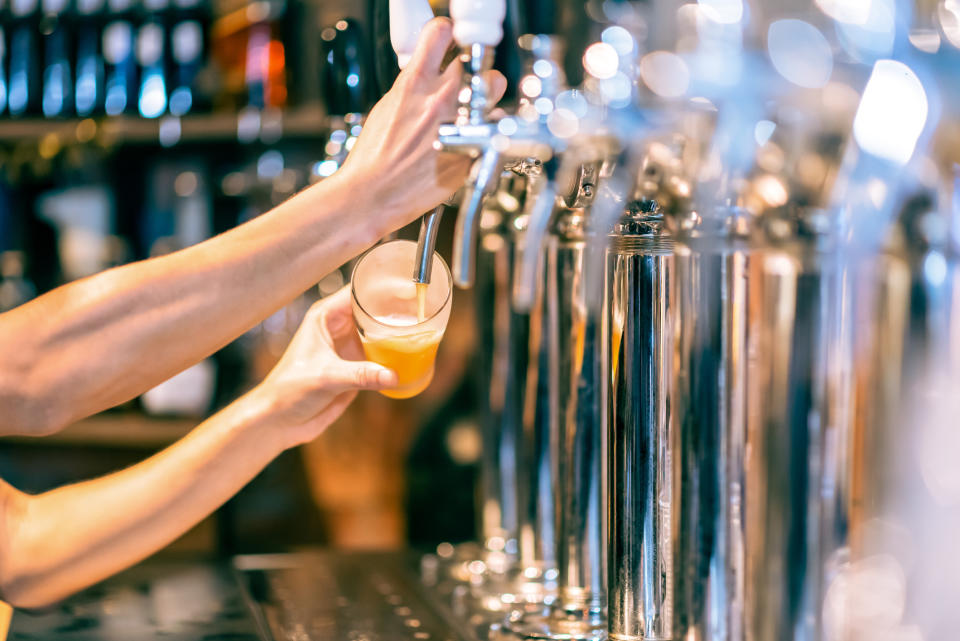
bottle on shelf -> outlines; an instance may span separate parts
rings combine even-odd
[[[206,30],[208,21],[202,0],[174,0],[174,17],[170,34],[169,50],[171,55],[171,84],[169,96],[169,112],[175,116],[182,116],[192,111],[205,108],[203,92],[197,88],[197,79],[206,59]]]
[[[166,20],[169,7],[169,0],[144,0],[145,20],[138,28],[136,38],[135,53],[140,72],[140,79],[137,105],[140,115],[146,118],[157,118],[166,112],[168,104],[168,86],[167,61],[168,27]]]
[[[137,105],[137,64],[135,54],[135,17],[133,0],[108,0],[107,18],[102,35],[102,49],[105,66],[105,98],[104,109],[107,114],[113,116],[136,111]]]
[[[71,55],[73,31],[70,22],[68,0],[41,0],[42,15],[40,27],[43,55],[42,88],[42,112],[45,117],[51,118],[67,116],[72,110],[72,97],[73,88]]]
[[[11,250],[0,253],[0,313],[13,309],[27,302],[36,296],[36,289],[26,275],[26,257],[23,251]]]
[[[76,48],[75,87],[74,91],[75,109],[78,116],[85,117],[102,113],[104,109],[105,89],[105,73],[101,33],[105,25],[105,0],[76,0]]]
[[[8,28],[10,21],[7,3],[5,0],[0,0],[0,114],[6,110],[8,90],[7,78],[8,40],[9,33]]]
[[[7,108],[10,116],[19,117],[40,113],[41,103],[40,37],[39,24],[40,20],[38,0],[11,0],[10,12],[9,59]]]
[[[276,20],[265,19],[254,23],[249,28],[246,52],[246,68],[245,75],[248,100],[248,105],[261,109],[271,107],[279,108],[285,106],[287,96],[285,51],[283,43],[276,35]]]

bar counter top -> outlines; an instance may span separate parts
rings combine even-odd
[[[51,608],[33,612],[18,611],[14,613],[8,639],[18,641],[48,640],[69,641],[85,641],[151,639],[168,639],[172,641],[259,641],[253,614],[243,598],[243,593],[228,562],[194,561],[148,561],[84,591]]]
[[[419,581],[415,570],[416,556],[411,553],[350,553],[316,549],[290,554],[248,555],[222,561],[194,560],[149,560],[43,611],[14,613],[8,639],[15,641],[51,640],[66,641],[90,641],[156,639],[179,641],[328,641],[475,641],[477,636],[469,626],[457,620]]]

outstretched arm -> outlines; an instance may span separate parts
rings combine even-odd
[[[364,360],[350,312],[349,290],[345,289],[312,307],[283,358],[262,384],[196,428],[185,438],[144,462],[108,476],[32,496],[21,493],[0,480],[0,597],[18,608],[43,607],[127,567],[169,543],[226,501],[284,449],[311,440],[342,413],[360,388],[377,389],[396,385],[395,373]]]
[[[438,124],[454,117],[460,72],[456,63],[441,73],[440,66],[451,39],[449,22],[439,18],[425,27],[417,52],[390,92],[375,106],[349,158],[337,174],[304,191],[257,219],[183,251],[111,270],[62,287],[0,317],[0,433],[43,434],[53,432],[81,418],[126,401],[212,353],[285,304],[342,263],[445,198],[465,180],[468,161],[432,150]],[[502,94],[503,78],[496,76],[494,91]]]

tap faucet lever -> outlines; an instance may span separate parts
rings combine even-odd
[[[503,36],[503,22],[506,12],[506,0],[450,0],[450,15],[453,21],[453,35],[454,39],[463,52],[460,59],[464,62],[465,77],[463,90],[460,95],[460,106],[458,111],[457,124],[480,124],[486,121],[486,117],[490,108],[488,92],[483,76],[484,72],[492,68],[494,48],[499,44]]]
[[[476,159],[464,190],[455,230],[453,264],[453,280],[459,287],[469,287],[473,283],[475,246],[483,200],[496,186],[502,167],[502,154],[494,148],[493,141],[497,131],[496,125],[487,118],[490,107],[488,92],[483,73],[492,67],[494,49],[503,36],[502,24],[506,11],[506,0],[450,0],[450,13],[453,23],[453,38],[462,50],[461,56],[466,72],[463,88],[459,95],[460,104],[455,122],[441,125],[434,145],[437,149],[466,155]]]
[[[389,9],[390,38],[393,49],[397,56],[399,69],[404,69],[409,62],[418,41],[423,28],[434,16],[428,0],[390,0]]]

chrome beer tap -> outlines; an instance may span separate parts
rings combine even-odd
[[[622,156],[616,182],[624,200],[619,208],[611,208],[605,226],[609,241],[605,262],[605,349],[608,492],[608,628],[610,639],[626,640],[643,638],[666,639],[674,638],[676,587],[680,570],[675,564],[674,489],[678,483],[673,466],[677,457],[674,418],[674,369],[676,325],[682,303],[677,297],[678,258],[668,218],[688,212],[694,169],[682,163],[690,144],[668,130],[641,133]]]
[[[515,443],[511,432],[501,428],[504,408],[502,371],[507,350],[508,330],[504,316],[504,255],[507,243],[509,210],[494,207],[484,212],[486,224],[479,227],[481,248],[476,259],[479,263],[478,295],[483,297],[483,304],[477,306],[477,324],[483,338],[484,349],[491,347],[490,358],[481,358],[481,415],[483,442],[481,465],[480,528],[480,545],[461,544],[450,550],[450,574],[456,582],[468,582],[476,575],[472,567],[477,560],[485,571],[501,572],[516,549],[515,463]],[[390,39],[401,71],[408,64],[423,27],[435,16],[427,0],[390,0]],[[457,193],[422,218],[415,260],[413,279],[415,283],[429,283],[436,241],[443,209],[456,203]],[[437,557],[428,554],[422,561],[423,578],[429,585],[441,582]],[[504,194],[506,201],[512,196],[508,187]],[[444,589],[457,589],[445,584]]]
[[[391,43],[397,58],[399,69],[404,69],[409,62],[423,28],[435,16],[427,0],[390,0],[389,9],[390,35]],[[422,217],[418,240],[413,278],[415,283],[425,284],[430,282],[433,260],[433,255],[442,214],[446,206],[452,206],[455,202],[456,194]]]
[[[492,68],[494,49],[503,36],[502,24],[506,10],[505,0],[452,0],[450,7],[454,40],[462,48],[461,60],[465,67],[465,80],[459,96],[458,114],[455,122],[441,125],[435,145],[438,149],[463,154],[475,159],[467,183],[463,189],[455,231],[452,272],[455,283],[462,288],[473,284],[475,265],[475,247],[483,200],[496,186],[502,168],[500,152],[491,144],[496,132],[496,124],[487,117],[491,107],[483,73]]]
[[[397,57],[397,62],[400,69],[404,69],[409,62],[423,28],[435,16],[427,0],[390,0],[389,9],[390,36],[391,44]],[[415,283],[426,284],[430,282],[433,260],[433,255],[442,214],[446,206],[452,206],[455,201],[455,195],[422,217],[415,259],[413,278]]]

